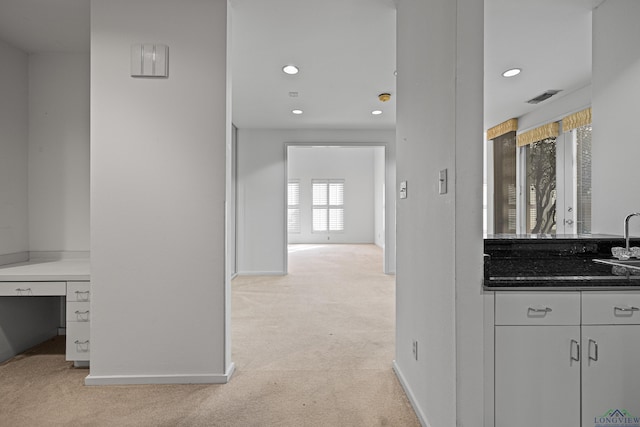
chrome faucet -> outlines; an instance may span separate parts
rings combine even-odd
[[[624,224],[624,237],[626,245],[626,250],[627,254],[628,254],[630,250],[629,235],[629,222],[632,216],[640,216],[640,212],[636,212],[630,214],[625,217]]]

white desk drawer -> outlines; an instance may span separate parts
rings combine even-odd
[[[66,295],[66,282],[0,282],[0,296],[62,296]]]
[[[75,302],[76,301],[90,301],[90,282],[67,282],[67,296],[66,300]]]
[[[495,292],[495,325],[580,325],[581,315],[580,296],[579,292]]]
[[[90,357],[90,322],[68,322],[66,330],[66,360],[81,361],[88,361]]]
[[[582,292],[582,323],[587,325],[610,324],[640,324],[640,292],[627,291],[615,292]]]
[[[90,302],[67,302],[66,309],[66,322],[90,322]]]

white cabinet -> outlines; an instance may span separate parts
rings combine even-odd
[[[66,327],[67,331],[66,342],[66,360],[74,361],[75,366],[87,366],[90,358],[90,309],[91,291],[89,282],[68,282],[67,287],[66,310]]]
[[[578,426],[580,421],[580,351],[579,347],[580,331],[580,295],[576,293],[496,293],[495,319],[495,427]]]
[[[590,427],[606,423],[600,419],[613,418],[618,410],[620,414],[628,414],[631,418],[640,420],[640,293],[616,292],[583,294],[582,359],[582,427]],[[637,420],[634,425],[640,424]]]
[[[495,296],[494,347],[494,412],[495,427],[573,426],[592,427],[611,423],[616,414],[640,418],[640,292],[577,292],[497,292]]]
[[[495,427],[503,427],[578,426],[580,419],[580,368],[578,342],[580,331],[579,326],[500,326],[496,328],[495,389]]]

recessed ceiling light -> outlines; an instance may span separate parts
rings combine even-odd
[[[373,115],[381,115],[383,112],[380,110],[374,110],[370,113]]]
[[[303,110],[298,109],[294,109],[293,111],[292,109],[292,113],[296,115],[300,115],[303,114]]]
[[[514,68],[504,71],[502,74],[503,77],[512,77],[517,75],[521,73],[522,70],[519,68]]]
[[[297,66],[291,65],[287,65],[282,68],[282,69],[284,73],[291,75],[297,74],[299,72],[299,68]]]

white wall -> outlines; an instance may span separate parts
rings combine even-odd
[[[232,370],[225,341],[225,303],[227,291],[225,275],[224,230],[226,139],[230,132],[225,93],[227,88],[227,0],[91,0],[91,175],[92,361],[87,384],[129,383],[226,382]],[[169,77],[165,79],[130,78],[130,45],[142,42],[162,43],[169,46]]]
[[[28,136],[28,55],[0,41],[0,100],[0,256],[28,251]]]
[[[482,423],[483,405],[483,315],[481,290],[482,276],[482,121],[483,67],[483,2],[471,0],[437,0],[428,2],[409,0],[398,2],[397,99],[397,181],[408,181],[408,198],[397,201],[397,240],[396,353],[395,368],[424,426],[477,426]],[[443,169],[448,169],[448,194],[438,195],[438,172]],[[418,361],[413,357],[412,344],[415,339],[418,343]]]
[[[300,199],[301,233],[289,233],[289,243],[350,243],[357,244],[374,242],[374,149],[370,147],[355,148],[351,147],[302,147],[290,146],[288,153],[288,179],[297,179],[300,183]],[[312,200],[311,183],[313,179],[345,179],[345,231],[340,233],[312,233]]]
[[[640,139],[636,127],[638,119],[638,100],[640,96],[640,52],[637,47],[637,42],[640,38],[640,27],[637,20],[640,15],[640,2],[633,0],[617,0],[605,2],[594,11],[593,44],[593,75],[592,79],[593,93],[592,113],[593,117],[592,178],[592,232],[623,234],[623,219],[628,213],[640,211],[640,197],[637,191],[640,174],[638,163],[640,156]],[[634,217],[631,221],[631,235],[640,236],[640,219]]]
[[[89,251],[89,54],[42,53],[29,56],[29,247],[30,251]]]
[[[377,147],[373,149],[374,151],[374,244],[383,248],[385,247],[385,212],[386,206],[385,193],[386,189],[385,182],[385,178],[386,174],[385,169],[385,151],[383,147]],[[395,224],[390,225],[395,228]]]
[[[329,130],[285,130],[239,129],[238,138],[238,269],[240,274],[284,274],[286,270],[286,247],[285,212],[286,184],[285,147],[287,143],[348,144],[357,144],[386,143],[387,181],[387,190],[386,219],[385,272],[390,273],[395,272],[395,184],[395,131]]]

